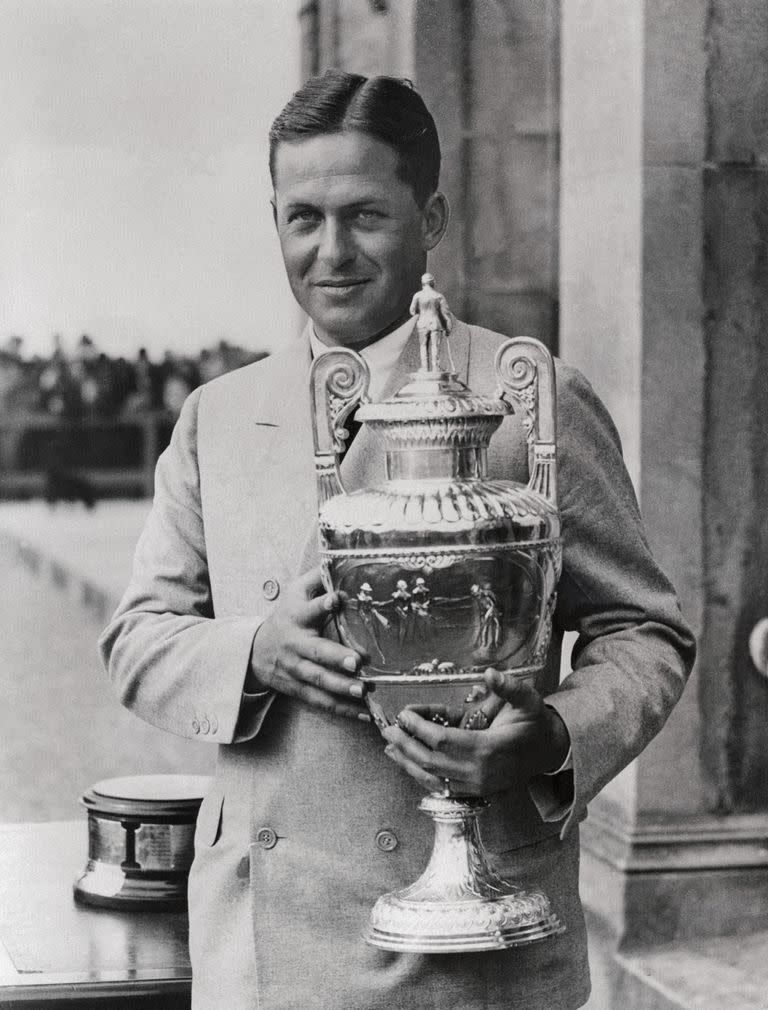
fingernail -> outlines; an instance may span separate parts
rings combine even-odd
[[[351,672],[355,672],[357,668],[357,657],[350,655],[343,660],[343,664],[345,668]]]
[[[324,609],[331,612],[334,608],[335,602],[335,598],[334,594],[330,594],[325,597],[324,604]]]
[[[388,745],[384,750],[385,755],[391,758],[393,757],[394,753],[394,748],[392,745]]]
[[[409,721],[407,717],[401,714],[396,718],[397,725],[404,729],[408,729]]]
[[[362,684],[356,682],[349,685],[349,694],[357,698],[362,698],[364,694],[364,688]]]
[[[361,712],[357,716],[359,720],[368,723],[372,721],[370,714],[365,712]]]

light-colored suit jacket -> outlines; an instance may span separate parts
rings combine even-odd
[[[121,700],[142,718],[168,731],[220,744],[216,777],[199,815],[189,893],[194,1006],[208,1010],[383,1010],[459,1006],[463,1009],[569,1010],[585,1003],[589,989],[585,934],[578,894],[578,821],[599,789],[640,751],[661,727],[684,686],[695,649],[671,588],[650,555],[613,423],[583,376],[558,363],[559,483],[565,557],[551,652],[542,688],[567,725],[572,743],[573,771],[497,795],[482,823],[483,838],[504,873],[548,893],[567,930],[561,937],[509,951],[450,955],[397,954],[376,950],[359,939],[371,906],[381,893],[413,882],[424,867],[431,845],[431,822],[416,810],[420,788],[386,757],[376,727],[322,713],[284,697],[248,698],[241,694],[254,635],[279,591],[316,561],[316,505],[308,392],[309,349],[306,337],[278,354],[207,384],[190,395],[157,472],[154,505],[137,547],[132,581],[100,644]],[[451,340],[456,369],[476,393],[490,393],[496,387],[491,364],[501,336],[457,322]],[[526,450],[519,418],[511,416],[492,439],[488,467],[494,477],[527,479]],[[349,490],[383,480],[383,450],[364,426],[341,463],[345,485]],[[558,686],[561,636],[569,628],[579,632],[572,673]],[[419,363],[416,336],[408,341],[387,393],[396,389]],[[382,844],[382,830],[398,844]]]

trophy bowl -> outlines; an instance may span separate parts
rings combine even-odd
[[[439,298],[443,312],[425,311],[422,301],[417,322],[422,343],[422,366],[391,399],[372,404],[367,397],[369,376],[366,362],[353,351],[339,347],[316,358],[310,376],[314,426],[321,565],[326,588],[338,591],[343,601],[337,620],[340,639],[365,658],[358,677],[366,686],[366,703],[380,730],[395,723],[399,713],[408,708],[445,725],[483,731],[497,713],[500,700],[485,687],[484,672],[490,668],[533,685],[547,658],[561,562],[560,523],[556,499],[554,363],[544,345],[528,337],[502,343],[494,361],[500,391],[493,397],[476,396],[451,372],[438,368],[449,320],[444,298],[425,283],[427,308]],[[413,885],[377,900],[365,938],[374,945],[391,950],[447,952],[505,948],[539,940],[563,930],[545,894],[524,890],[494,873],[483,850],[477,820],[488,802],[480,798],[455,797],[446,792],[426,796],[419,806],[435,823],[435,845],[425,872]],[[346,493],[338,467],[347,435],[344,424],[354,409],[358,423],[369,425],[385,444],[386,471],[379,485]],[[487,448],[492,435],[513,408],[511,401],[523,409],[530,461],[529,483],[487,479]]]

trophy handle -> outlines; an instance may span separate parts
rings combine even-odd
[[[323,353],[313,360],[310,371],[310,397],[314,444],[315,468],[319,507],[337,494],[346,493],[341,480],[339,465],[349,433],[344,426],[351,413],[362,402],[368,400],[370,373],[367,363],[359,354],[347,348],[340,347]]]
[[[556,397],[554,363],[550,352],[540,341],[526,336],[506,340],[498,350],[495,360],[496,375],[501,385],[500,396],[509,393],[524,410],[523,423],[529,447],[529,479],[528,488],[542,494],[552,505],[557,506],[556,417]]]

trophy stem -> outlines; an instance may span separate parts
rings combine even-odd
[[[417,881],[404,889],[381,896],[374,907],[364,939],[372,945],[388,950],[429,953],[460,952],[507,948],[529,943],[563,932],[564,928],[551,909],[549,899],[539,891],[526,891],[498,875],[490,866],[479,833],[478,816],[489,805],[484,799],[447,797],[431,794],[421,801],[419,808],[431,816],[435,826],[435,841],[427,867]]]

